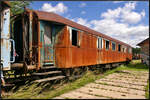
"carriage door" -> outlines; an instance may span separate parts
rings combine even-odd
[[[53,46],[52,33],[52,27],[47,23],[45,23],[44,28],[44,42],[43,40],[44,44],[44,65],[53,64]]]

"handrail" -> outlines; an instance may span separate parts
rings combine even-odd
[[[13,49],[13,60],[9,62],[11,62],[11,63],[15,62],[15,43],[13,39],[8,39],[14,44],[12,45]]]

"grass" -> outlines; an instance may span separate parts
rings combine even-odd
[[[148,71],[149,69],[149,67],[148,66],[141,63],[141,60],[135,60],[131,61],[128,65],[120,65],[122,66],[118,67],[118,70],[128,70],[141,71]]]
[[[127,65],[122,65],[114,69],[106,71],[105,73],[101,74],[96,74],[95,76],[94,72],[90,71],[86,72],[86,74],[82,77],[76,80],[71,82],[65,83],[55,84],[57,85],[52,86],[48,83],[45,84],[45,83],[39,85],[39,84],[32,83],[28,84],[25,85],[20,87],[16,92],[12,93],[12,95],[3,98],[6,99],[10,99],[10,98],[14,99],[18,98],[16,99],[50,99],[56,97],[60,95],[68,92],[79,88],[82,87],[87,84],[93,82],[98,79],[102,78],[117,71],[123,70],[127,70],[142,71],[148,71],[149,69],[149,67],[140,63],[142,62],[139,60],[134,60]],[[149,84],[146,88],[146,97],[149,98]]]
[[[33,84],[28,87],[26,86],[21,87],[16,93],[12,93],[14,94],[8,97],[9,98],[20,98],[18,99],[22,98],[26,99],[28,98],[32,99],[33,98],[39,99],[40,98],[45,99],[52,98],[58,96],[62,94],[70,91],[81,87],[85,85],[87,83],[93,82],[95,80],[99,78],[99,76],[96,76],[91,72],[90,71],[88,72],[81,78],[73,82],[68,83],[64,84],[61,86],[57,86],[57,88],[56,89],[52,88],[47,89],[49,88],[47,88],[45,92],[44,90],[43,92],[39,94],[39,93],[42,89],[42,86],[37,86],[37,84]]]
[[[149,81],[148,79],[148,83],[145,89],[146,90],[145,94],[147,99],[149,99]]]

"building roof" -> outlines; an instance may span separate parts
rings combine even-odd
[[[39,20],[52,21],[65,24],[66,25],[79,29],[83,31],[97,35],[102,37],[113,41],[127,46],[131,47],[131,46],[125,43],[111,37],[96,31],[91,29],[87,27],[74,22],[63,17],[54,13],[50,12],[45,12],[43,11],[31,10],[37,14]]]
[[[136,45],[140,46],[146,42],[149,42],[149,37]]]

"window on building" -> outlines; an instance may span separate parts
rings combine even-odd
[[[115,52],[116,48],[116,43],[114,42],[112,42],[112,50],[114,50]]]
[[[78,34],[77,30],[72,29],[72,45],[77,46],[78,44]]]
[[[119,53],[121,50],[121,46],[122,45],[118,44],[118,49]]]
[[[108,51],[109,47],[109,40],[105,40],[105,47]]]
[[[103,47],[102,38],[100,37],[98,37],[97,42],[97,48],[102,49]]]

